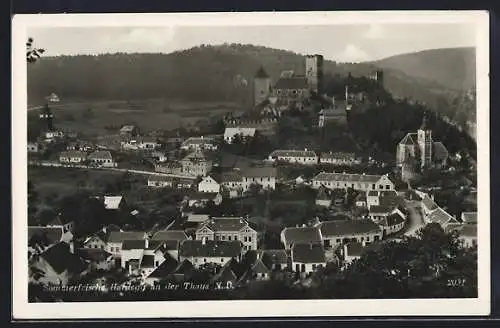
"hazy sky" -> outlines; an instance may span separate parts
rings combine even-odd
[[[223,27],[217,26],[203,27],[195,26],[161,27],[70,27],[33,28],[29,30],[29,35],[35,39],[36,46],[46,49],[46,56],[127,52],[155,52],[168,53],[204,44],[238,43],[259,45],[288,50],[304,54],[311,53],[322,53],[325,58],[343,62],[354,62],[374,60],[398,54],[428,49],[468,46],[475,46],[475,33],[474,25],[463,24],[396,24],[300,26],[233,26]]]

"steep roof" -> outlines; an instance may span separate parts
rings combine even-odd
[[[387,226],[394,226],[402,223],[405,222],[405,218],[400,215],[400,214],[396,212],[388,216],[386,219]]]
[[[226,127],[225,130],[224,134],[224,138],[233,137],[236,135],[247,136],[253,137],[255,135],[256,129],[257,128],[245,127]]]
[[[187,139],[181,144],[184,146],[195,145],[214,144],[215,142],[216,141],[212,138],[208,137],[191,137]]]
[[[266,263],[281,264],[279,265],[287,264],[288,260],[288,256],[286,251],[283,249],[275,249],[273,250],[258,250],[258,251],[261,255],[262,260]]]
[[[163,231],[159,231],[154,234],[151,239],[154,240],[168,241],[170,240],[177,241],[181,241],[186,240],[189,238],[183,230],[165,230]]]
[[[126,232],[116,231],[111,231],[109,234],[108,241],[113,243],[122,242],[126,240],[144,240],[147,236],[148,235],[144,232],[135,231],[131,232],[131,231]]]
[[[78,256],[70,252],[69,244],[61,242],[49,248],[41,254],[41,257],[53,268],[56,273],[60,274],[66,270],[70,273],[80,273],[84,271],[87,266],[83,260]]]
[[[171,256],[167,254],[165,254],[165,260],[147,277],[150,278],[164,278],[171,274],[178,268],[179,264],[177,260],[176,260]]]
[[[358,234],[368,233],[373,232],[380,232],[379,226],[372,221],[368,219],[360,219],[358,220],[339,220],[323,222],[319,225],[319,229],[323,237],[334,236],[340,236]]]
[[[214,276],[212,280],[212,281],[223,282],[229,282],[227,281],[233,282],[237,280],[237,276],[236,275],[230,267],[231,266],[224,266],[219,273]]]
[[[458,223],[454,218],[453,216],[452,216],[444,210],[442,208],[438,207],[438,208],[429,214],[428,219],[432,222],[438,223],[442,225],[444,224],[451,223]]]
[[[323,246],[320,244],[297,244],[292,247],[291,253],[293,262],[306,263],[325,263],[326,261],[325,252]]]
[[[407,145],[415,145],[417,144],[416,139],[417,137],[417,133],[407,133],[407,134],[400,142],[400,144]]]
[[[155,259],[154,255],[143,255],[142,257],[140,266],[144,268],[149,268],[154,267],[154,259]]]
[[[232,231],[236,232],[249,225],[243,218],[235,217],[219,217],[217,218],[212,218],[201,227],[200,228],[206,227],[210,228],[213,232],[220,231]]]
[[[187,275],[191,273],[194,269],[194,267],[192,263],[188,260],[183,260],[185,261],[180,262],[178,266],[174,271],[173,273],[176,274],[180,274]]]
[[[240,182],[242,181],[242,177],[240,173],[238,172],[233,171],[231,172],[223,172],[221,176],[221,181],[224,182]]]
[[[462,216],[462,222],[466,224],[473,223],[477,223],[477,212],[463,212],[461,218]]]
[[[63,233],[63,227],[56,227],[34,226],[28,226],[28,243],[42,243],[48,246],[53,245],[61,241]]]
[[[391,212],[393,209],[394,211],[395,206],[390,207],[392,206],[375,205],[371,205],[369,209],[370,214],[385,214]]]
[[[210,240],[206,240],[204,245],[201,240],[187,240],[182,242],[180,248],[179,252],[180,256],[187,257],[235,257],[241,254],[242,245],[240,241],[232,241]]]
[[[270,271],[270,269],[265,265],[261,259],[257,259],[251,269],[253,272],[257,273],[261,273],[268,274]]]
[[[337,159],[354,160],[355,158],[355,153],[349,152],[327,152],[329,153],[325,153],[321,154],[321,158],[332,159]]]
[[[263,167],[251,167],[245,168],[243,172],[243,176],[248,178],[252,178],[273,177],[277,177],[277,169],[274,167],[270,167],[267,166]]]
[[[315,152],[310,150],[275,150],[268,156],[275,157],[315,157],[317,156]]]
[[[378,182],[382,176],[380,175],[357,174],[335,173],[321,172],[313,178],[313,180],[320,181],[348,181],[374,183]]]
[[[269,76],[264,69],[263,66],[260,66],[260,67],[257,71],[255,75],[255,78],[269,78]]]
[[[287,244],[310,243],[321,243],[322,239],[321,234],[319,229],[315,227],[288,227],[283,230],[283,233]]]
[[[274,87],[276,89],[308,89],[309,87],[307,80],[305,77],[301,77],[296,76],[292,77],[281,77],[276,83]]]
[[[433,153],[434,159],[440,161],[448,158],[449,154],[448,150],[446,148],[442,142],[434,142],[433,145]]]
[[[85,152],[77,150],[71,150],[67,151],[61,151],[59,157],[76,158],[86,158],[87,156],[87,154]]]
[[[106,209],[118,209],[123,199],[123,196],[104,196],[104,205]]]
[[[90,159],[103,159],[112,160],[113,158],[111,152],[106,150],[99,150],[94,152],[93,152],[87,157]]]
[[[426,195],[422,200],[422,204],[430,211],[434,210],[438,208],[438,206],[430,197]]]
[[[95,262],[99,262],[104,261],[112,256],[112,254],[102,249],[96,248],[98,249],[92,248],[80,248],[78,251],[78,255],[82,258],[89,261]]]

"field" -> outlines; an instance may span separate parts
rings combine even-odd
[[[68,100],[62,103],[50,105],[55,116],[54,123],[58,128],[73,131],[87,135],[97,135],[108,134],[125,124],[135,124],[144,130],[170,130],[180,127],[192,126],[215,117],[220,117],[226,113],[241,110],[241,106],[235,103],[225,102],[192,102],[163,99],[148,99],[150,100],[124,101],[72,101]],[[36,111],[31,111],[28,120],[38,118]]]

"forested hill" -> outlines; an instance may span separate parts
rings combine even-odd
[[[275,82],[283,70],[293,70],[298,73],[304,73],[304,56],[292,52],[251,45],[228,44],[217,46],[201,46],[168,54],[110,54],[94,56],[85,55],[73,56],[47,57],[28,67],[28,99],[30,104],[36,104],[53,91],[65,100],[130,99],[171,98],[208,101],[236,101],[246,104],[251,104],[252,85],[253,77],[258,68],[262,65]],[[386,89],[397,98],[410,98],[426,104],[431,108],[443,113],[454,110],[448,99],[455,97],[455,91],[449,89],[436,82],[408,75],[401,70],[386,69],[384,79]],[[325,77],[346,76],[350,72],[354,76],[371,74],[376,68],[372,64],[340,64],[330,61],[325,61]],[[451,118],[455,115],[447,113]]]
[[[399,70],[410,76],[431,80],[437,82],[443,86],[454,89],[461,90],[466,90],[474,88],[475,84],[476,70],[475,71],[476,61],[475,47],[464,47],[462,48],[434,49],[393,56],[377,61],[373,62],[373,64],[384,69],[394,69]]]

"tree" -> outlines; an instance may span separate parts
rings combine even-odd
[[[29,37],[27,42],[26,45],[26,58],[28,63],[33,63],[37,61],[45,51],[44,49],[34,47],[33,43],[34,41],[32,37]]]

